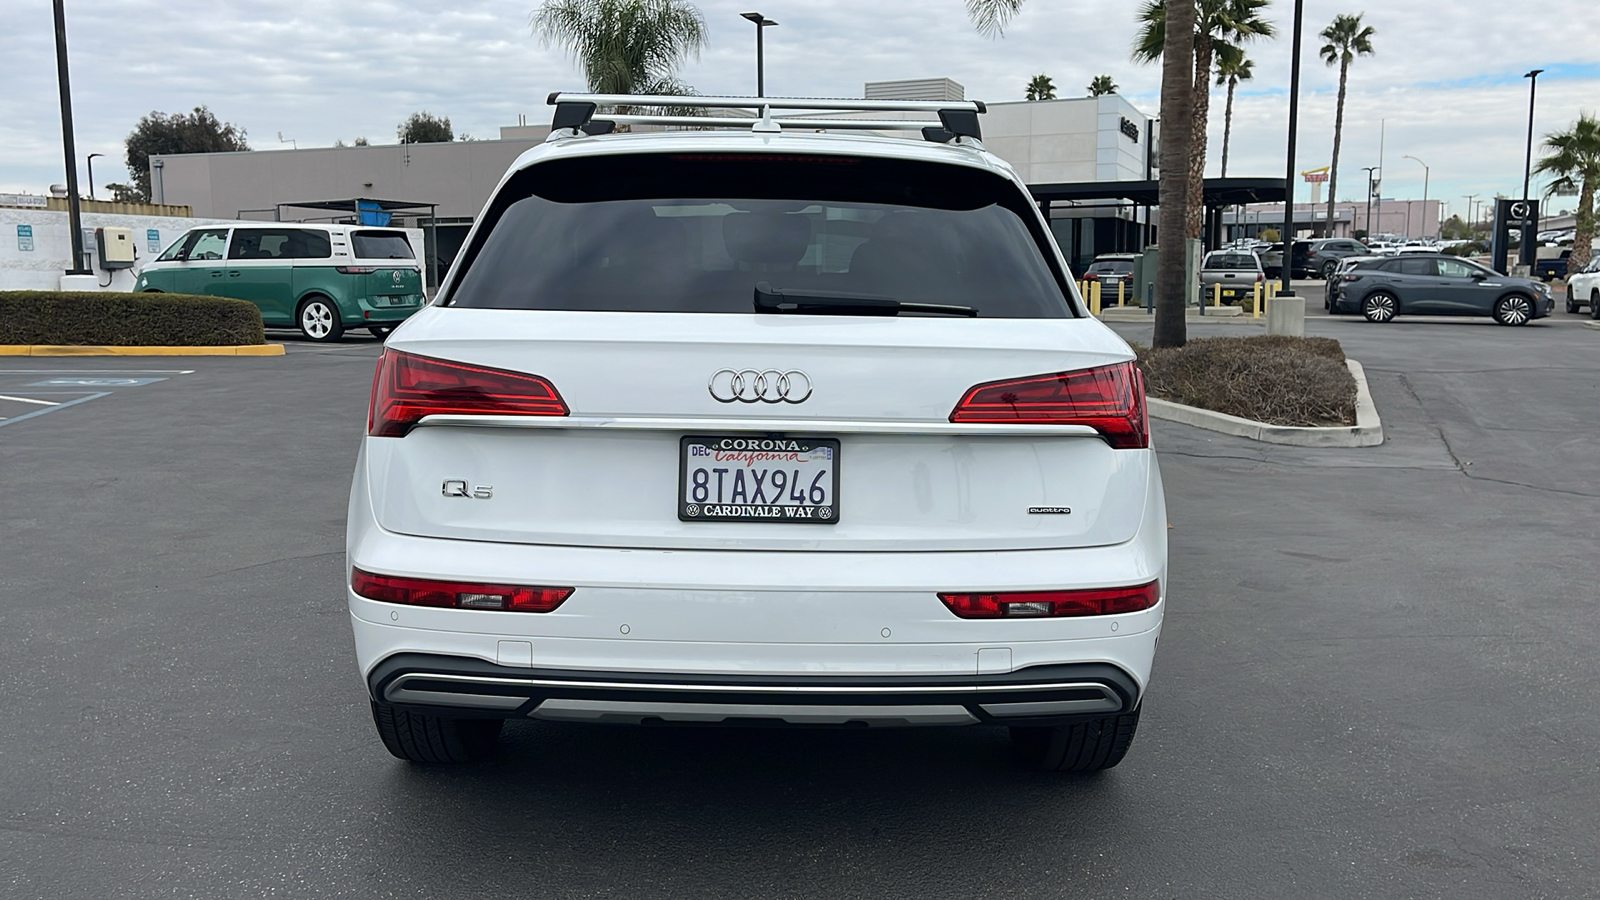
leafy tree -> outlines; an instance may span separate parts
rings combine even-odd
[[[1056,90],[1053,81],[1047,74],[1041,73],[1031,78],[1026,89],[1026,100],[1031,101],[1053,100],[1057,99]]]
[[[707,26],[698,8],[686,0],[548,0],[532,15],[531,26],[547,45],[558,45],[575,57],[584,70],[588,90],[597,93],[622,94],[694,94],[693,89],[676,78],[676,69],[691,57],[697,58],[708,41]]]
[[[1328,214],[1325,235],[1332,235],[1334,200],[1336,195],[1339,155],[1342,137],[1342,125],[1347,92],[1348,74],[1351,64],[1357,56],[1371,56],[1374,52],[1371,40],[1375,33],[1374,27],[1362,25],[1362,14],[1340,14],[1318,34],[1326,43],[1319,49],[1319,55],[1328,66],[1339,64],[1340,74],[1332,155],[1328,186]]]
[[[1089,96],[1094,97],[1110,94],[1114,94],[1120,89],[1109,74],[1103,74],[1095,77],[1087,87]]]
[[[1575,212],[1575,231],[1568,271],[1575,272],[1586,266],[1591,258],[1595,226],[1595,192],[1600,186],[1600,120],[1591,114],[1582,114],[1569,129],[1547,134],[1541,148],[1543,153],[1533,172],[1555,177],[1547,189],[1547,195],[1577,193],[1578,200]]]
[[[361,136],[354,139],[351,146],[362,147],[369,146],[368,138]]]
[[[1229,48],[1227,52],[1219,56],[1217,64],[1217,85],[1227,85],[1227,97],[1225,111],[1224,137],[1221,158],[1221,177],[1227,177],[1233,109],[1236,88],[1239,82],[1251,80],[1253,76],[1254,63],[1237,48]]]
[[[152,196],[149,157],[155,155],[249,150],[245,130],[230,123],[222,123],[205,105],[195,107],[192,113],[165,114],[155,110],[142,117],[125,141],[125,162],[133,181],[133,185],[121,186],[123,192],[111,187],[117,200],[149,202]]]
[[[1192,130],[1175,126],[1161,140],[1160,207],[1159,233],[1174,252],[1161,253],[1156,285],[1153,348],[1182,347],[1186,341],[1185,305],[1187,292],[1186,267],[1182,252],[1185,221],[1185,204],[1189,191]],[[1160,109],[1161,120],[1172,123],[1189,122],[1194,110],[1195,8],[1191,3],[1179,3],[1171,16],[1172,32],[1162,36],[1159,53],[1163,63]],[[978,31],[987,36],[1000,36],[1006,23],[1019,12],[1024,0],[965,0],[969,17]],[[1209,68],[1206,82],[1209,87]]]
[[[1189,190],[1185,211],[1185,234],[1192,238],[1201,237],[1204,217],[1203,184],[1207,147],[1207,131],[1213,67],[1218,59],[1235,52],[1242,53],[1241,44],[1256,38],[1275,36],[1275,27],[1260,15],[1271,0],[1190,0],[1193,4],[1196,35],[1193,43],[1192,106],[1189,170]],[[1161,57],[1169,11],[1167,0],[1147,0],[1138,15],[1142,25],[1131,54],[1136,61],[1152,62]],[[1163,129],[1164,136],[1170,136],[1170,130]]]
[[[397,127],[397,135],[401,144],[450,142],[455,140],[449,117],[438,118],[425,111],[419,111],[413,113]]]

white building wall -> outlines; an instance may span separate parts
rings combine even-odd
[[[139,269],[192,227],[203,225],[234,224],[229,220],[126,215],[84,212],[82,216],[84,248],[103,291],[131,291]],[[59,290],[61,277],[71,265],[71,247],[68,212],[63,211],[0,207],[0,290]],[[134,268],[110,271],[100,269],[93,231],[101,227],[127,227],[132,229],[137,260]],[[31,226],[33,250],[20,249],[18,225]],[[154,244],[150,239],[152,231],[156,235]]]
[[[87,265],[92,269],[103,291],[131,291],[140,269],[193,227],[260,224],[226,219],[126,215],[84,212],[82,218]],[[0,290],[58,290],[62,276],[70,266],[71,250],[68,213],[64,211],[0,207]],[[99,227],[127,227],[133,230],[136,259],[133,268],[108,271],[100,268],[93,231]],[[18,234],[18,225],[30,226],[32,233],[32,250],[21,250]],[[423,230],[406,228],[414,249],[423,247]]]

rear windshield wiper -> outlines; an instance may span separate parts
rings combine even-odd
[[[894,316],[904,313],[917,313],[977,317],[979,312],[975,307],[902,301],[881,295],[826,291],[779,291],[766,282],[757,282],[754,291],[754,308],[757,313],[785,314],[826,314],[880,316]]]

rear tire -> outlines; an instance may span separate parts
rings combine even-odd
[[[1525,325],[1532,319],[1534,306],[1532,301],[1524,295],[1513,294],[1502,298],[1496,302],[1493,312],[1493,317],[1496,322],[1502,325],[1515,326]]]
[[[1591,319],[1600,320],[1600,290],[1596,290],[1591,295],[1589,303],[1589,310]]]
[[[1131,713],[1109,716],[1056,726],[1011,727],[1010,732],[1014,755],[1020,763],[1042,771],[1088,773],[1113,768],[1124,758],[1135,736],[1140,713],[1137,709]]]
[[[477,719],[445,717],[404,710],[387,703],[373,702],[372,709],[375,726],[387,750],[397,758],[415,763],[462,763],[484,759],[494,752],[503,723],[503,719]]]
[[[1389,323],[1398,313],[1398,300],[1394,295],[1380,291],[1369,295],[1362,300],[1361,307],[1362,313],[1368,321],[1376,323]]]
[[[344,327],[337,306],[332,300],[321,296],[312,296],[303,301],[296,313],[296,321],[302,334],[311,341],[322,343],[338,342],[343,337]]]
[[[1331,260],[1323,264],[1321,271],[1321,277],[1325,280],[1331,279],[1338,267],[1338,262],[1335,260]]]

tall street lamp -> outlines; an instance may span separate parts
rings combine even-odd
[[[1534,132],[1535,99],[1537,78],[1544,70],[1534,68],[1523,76],[1530,80],[1529,106],[1524,185],[1522,196],[1524,208],[1528,208],[1531,174],[1531,160]],[[1520,243],[1519,252],[1519,263],[1523,265],[1532,265],[1535,261],[1535,252],[1534,242],[1527,239],[1527,227],[1525,221],[1522,228],[1523,238]]]
[[[764,49],[763,34],[766,27],[775,26],[779,24],[775,21],[768,19],[758,12],[745,12],[740,15],[755,25],[757,38],[756,46],[757,52],[757,97],[764,97]]]
[[[80,199],[78,193],[75,144],[72,115],[63,0],[54,0],[53,7],[58,70],[58,85],[62,123],[63,144],[68,192],[67,196],[72,262],[65,275],[93,275],[92,271],[83,267],[84,248],[83,244]]]
[[[1425,179],[1423,200],[1424,206],[1424,216],[1426,213],[1426,206],[1428,199],[1429,178],[1431,171],[1428,165],[1423,161],[1412,155],[1406,154],[1403,158],[1411,159],[1423,165],[1425,170]],[[1428,237],[1425,233],[1424,237]]]
[[[95,200],[94,184],[92,170],[92,160],[97,157],[102,157],[106,154],[96,152],[87,155],[86,161],[88,176],[89,200]]]
[[[1298,91],[1300,74],[1303,10],[1303,0],[1295,0],[1293,20],[1293,31],[1289,97],[1285,187],[1285,225],[1282,235],[1284,251],[1281,268],[1282,288],[1279,296],[1294,297],[1292,286],[1294,251],[1294,178],[1296,167],[1296,152],[1298,117]]]
[[[1373,240],[1372,227],[1372,200],[1374,192],[1374,178],[1373,173],[1379,169],[1379,167],[1361,167],[1367,172],[1369,180],[1366,207],[1366,225],[1367,241]]]

